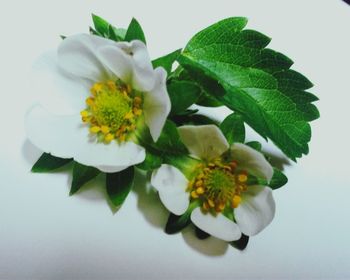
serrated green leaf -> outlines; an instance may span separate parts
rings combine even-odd
[[[164,56],[158,58],[152,61],[153,68],[162,67],[167,71],[168,76],[169,76],[172,70],[172,66],[173,64],[181,53],[181,49],[179,49],[177,50]]]
[[[136,166],[138,168],[145,171],[151,171],[160,167],[163,161],[161,157],[151,152],[146,150],[146,157],[144,161]]]
[[[73,177],[71,185],[70,195],[72,195],[78,191],[83,185],[97,176],[100,172],[99,170],[93,167],[83,165],[77,162],[74,162],[73,171]]]
[[[145,43],[146,45],[146,41],[144,33],[141,26],[138,21],[134,18],[133,18],[128,27],[125,37],[125,41],[139,40]]]
[[[119,207],[122,205],[129,193],[132,187],[134,180],[134,167],[132,166],[126,169],[119,172],[113,173],[107,173],[106,176],[106,187],[107,193],[110,199],[114,206]]]
[[[249,236],[247,236],[243,234],[242,234],[241,238],[239,240],[230,242],[230,245],[235,248],[242,251],[243,250],[247,247],[249,240]]]
[[[100,17],[94,14],[92,14],[92,19],[94,24],[96,35],[98,34],[103,36],[104,37],[108,37],[109,31],[109,25],[110,25],[107,21]],[[92,30],[94,29],[90,29],[90,31]]]
[[[220,128],[227,140],[229,144],[231,144],[235,142],[239,142],[244,143],[245,137],[245,129],[244,125],[243,118],[240,114],[234,113],[232,113],[224,119],[222,123],[220,124]]]
[[[193,76],[201,77],[201,83],[206,80],[204,87],[208,88],[207,92],[236,112],[240,113],[243,117],[245,122],[265,138],[269,138],[289,157],[294,160],[308,153],[308,143],[311,137],[311,129],[308,121],[319,117],[317,109],[309,104],[312,97],[305,90],[311,87],[312,83],[300,73],[290,69],[293,62],[288,57],[269,49],[264,49],[271,39],[260,33],[250,30],[243,30],[247,21],[243,18],[230,18],[219,22],[201,31],[190,40],[183,53],[178,59],[181,65]],[[304,95],[306,99],[293,98],[297,92]]]
[[[256,141],[251,141],[244,144],[260,152],[262,151],[262,144],[260,142]]]
[[[274,190],[280,188],[286,184],[287,184],[288,180],[288,179],[284,173],[276,168],[274,168],[274,173],[272,178],[268,186]]]
[[[40,173],[49,172],[64,166],[65,165],[72,161],[72,159],[66,159],[53,156],[51,154],[47,153],[43,153],[41,156],[33,166],[31,170],[32,172],[36,173]]]
[[[171,110],[170,114],[175,115],[183,112],[189,107],[196,102],[200,95],[201,91],[199,87],[195,84],[191,82],[185,81],[179,81],[173,80],[168,86],[168,92],[171,102]]]

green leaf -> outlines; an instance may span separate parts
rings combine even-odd
[[[73,160],[71,159],[66,159],[53,156],[51,154],[47,153],[43,153],[42,155],[33,166],[31,170],[32,172],[39,173],[49,172],[59,168],[67,164]]]
[[[153,68],[162,67],[167,71],[168,75],[169,76],[171,72],[173,64],[181,53],[181,49],[179,49],[171,53],[156,59],[152,61]]]
[[[72,195],[78,191],[83,185],[97,176],[100,172],[99,170],[93,167],[83,165],[77,162],[74,162],[73,171],[73,179],[71,185],[70,195]]]
[[[170,119],[175,122],[178,126],[185,125],[204,125],[211,124],[218,125],[218,122],[204,115],[198,114],[192,114],[190,115],[182,115],[170,116]]]
[[[196,226],[195,227],[195,233],[197,238],[201,240],[202,240],[206,239],[210,237],[210,234],[207,233],[202,230]]]
[[[112,40],[117,42],[125,40],[124,39],[125,33],[124,31],[124,35],[122,30],[125,30],[123,29],[118,29],[114,27],[111,25],[109,25],[108,28],[108,38]]]
[[[189,107],[196,102],[200,95],[201,91],[199,87],[195,84],[191,82],[185,81],[179,81],[173,80],[168,86],[168,92],[171,102],[171,110],[170,114],[175,115],[183,112]]]
[[[234,113],[232,113],[224,119],[222,123],[220,124],[220,128],[227,140],[229,144],[231,144],[235,142],[239,142],[244,143],[245,137],[245,129],[244,125],[243,118],[240,114]]]
[[[247,22],[246,18],[228,18],[213,25],[196,34],[187,45],[183,53],[178,59],[180,63],[192,76],[201,77],[202,85],[208,88],[207,92],[231,109],[241,114],[245,122],[265,138],[269,138],[289,157],[294,160],[308,153],[308,143],[311,137],[311,129],[308,121],[319,117],[316,107],[309,104],[314,100],[314,96],[305,91],[313,86],[310,81],[298,72],[289,69],[293,63],[289,58],[275,51],[265,48],[270,41],[268,37],[258,32],[251,30],[243,30]]]
[[[92,14],[92,19],[94,24],[95,30],[93,31],[96,31],[96,35],[98,34],[103,36],[104,37],[108,37],[109,31],[109,25],[110,25],[107,21],[100,17],[94,14]],[[94,29],[90,29],[90,31],[92,30]]]
[[[128,168],[119,172],[113,173],[107,173],[106,176],[106,187],[107,193],[110,199],[114,206],[119,207],[122,205],[129,193],[132,187],[134,179],[134,167],[132,166]]]
[[[280,188],[285,185],[288,181],[288,179],[285,174],[281,173],[283,172],[275,168],[274,169],[274,173],[272,178],[269,184],[269,188],[270,187],[274,190]]]
[[[242,234],[241,238],[239,240],[230,242],[230,245],[235,248],[242,251],[243,250],[247,247],[249,240],[249,236],[247,236],[243,234]]]
[[[138,21],[134,18],[133,18],[128,27],[125,37],[125,41],[139,40],[145,43],[146,45],[146,41],[144,33],[141,26]]]
[[[244,144],[260,152],[262,151],[262,144],[260,142],[256,141],[251,141]]]
[[[201,106],[208,107],[216,107],[223,106],[223,103],[221,102],[216,98],[207,93],[206,91],[202,89],[203,90],[201,95],[197,101],[196,104],[197,104]]]
[[[161,157],[151,152],[146,150],[146,156],[145,161],[135,166],[138,168],[145,171],[151,171],[160,167],[163,161]]]

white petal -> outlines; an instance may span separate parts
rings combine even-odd
[[[253,175],[270,181],[273,175],[273,168],[261,153],[246,145],[240,143],[236,143],[231,146],[231,150],[233,159],[237,161],[239,168],[247,171]]]
[[[184,175],[176,168],[170,165],[164,164],[159,168],[152,173],[151,184],[158,190],[160,198],[165,207],[171,212],[177,215],[182,215],[187,209],[189,205],[189,193],[186,192],[188,181]]]
[[[38,95],[37,98],[43,106],[51,112],[59,114],[70,114],[79,112],[86,107],[85,100],[89,94],[89,88],[91,85],[84,80],[70,77],[58,67],[57,55],[56,52],[47,52],[40,56],[35,62],[33,66],[33,70],[29,78],[29,82],[28,86],[30,90]]]
[[[97,55],[101,62],[113,73],[119,78],[123,81],[128,84],[132,84],[133,67],[133,63],[131,57],[125,53],[122,49],[116,45],[113,45],[102,47],[98,49]]]
[[[155,86],[152,91],[145,93],[144,98],[144,109],[145,121],[150,130],[151,135],[155,143],[159,137],[168,115],[170,112],[171,106],[170,99],[167,92],[166,83],[166,79],[167,73],[163,68],[159,67],[160,68],[155,69],[155,73],[156,77],[155,82]]]
[[[209,160],[219,156],[229,149],[229,145],[226,139],[218,127],[214,125],[210,125],[194,126],[188,125],[190,126],[183,126],[178,128],[179,133],[182,141],[188,149],[190,153],[199,158]]]
[[[242,203],[234,210],[235,218],[240,229],[243,233],[249,236],[252,236],[257,234],[265,228],[273,220],[275,212],[275,203],[272,195],[272,191],[270,188],[262,186],[249,186],[247,192],[242,194]]]
[[[43,107],[36,105],[27,114],[25,122],[26,133],[31,142],[40,149],[55,156],[63,158],[72,158],[81,163],[88,166],[93,166],[104,172],[116,172],[141,162],[145,159],[145,152],[143,148],[131,142],[126,142],[122,144],[113,141],[109,144],[98,143],[89,137],[88,128],[82,124],[80,115],[59,116],[50,114]]]
[[[109,72],[99,60],[96,54],[98,48],[103,46],[114,45],[116,44],[113,41],[96,36],[92,35],[84,34],[80,34],[76,35],[70,36],[63,40],[58,49],[58,59],[60,67],[69,73],[77,77],[85,78],[94,81],[100,81],[105,79],[110,76]]]
[[[241,235],[241,232],[238,226],[232,221],[220,213],[216,217],[209,213],[204,214],[198,206],[196,209],[194,209],[191,215],[191,220],[197,227],[211,235],[220,239],[228,242],[240,239]]]
[[[132,86],[136,89],[143,92],[152,90],[154,86],[155,82],[155,75],[151,61],[149,56],[148,51],[144,43],[138,40],[135,40],[129,43],[127,42],[120,42],[116,45],[125,52],[124,53],[130,57],[133,64]]]

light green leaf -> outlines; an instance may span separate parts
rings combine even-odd
[[[134,167],[132,166],[128,168],[119,172],[113,173],[107,173],[106,176],[106,187],[107,193],[110,199],[114,206],[119,207],[122,205],[129,193],[132,187],[134,180]]]
[[[77,162],[74,162],[73,171],[73,177],[71,185],[70,195],[72,195],[78,191],[83,185],[97,176],[100,172],[99,170],[93,167],[83,165]]]
[[[72,161],[72,159],[66,159],[53,156],[51,154],[47,153],[43,153],[42,155],[33,166],[31,170],[32,172],[37,173],[42,173],[49,172],[64,166],[65,165]]]
[[[107,21],[100,17],[94,14],[92,14],[92,19],[94,24],[96,35],[98,34],[103,36],[104,37],[108,37],[109,31],[109,25],[110,25]],[[90,29],[91,32],[94,29]]]
[[[183,112],[189,107],[196,102],[200,95],[201,91],[199,87],[195,84],[191,82],[185,81],[179,81],[173,80],[168,86],[168,92],[171,102],[171,110],[170,114],[175,115]]]
[[[125,41],[139,40],[145,43],[146,45],[146,41],[144,33],[141,26],[138,21],[134,18],[133,18],[128,27],[125,37]]]
[[[168,76],[170,75],[172,68],[172,66],[173,64],[181,53],[181,49],[179,49],[177,50],[164,56],[158,58],[152,61],[153,68],[162,67],[167,71]]]
[[[201,81],[206,80],[205,85],[208,93],[214,96],[228,107],[242,115],[245,122],[265,138],[269,138],[289,157],[294,160],[298,157],[308,153],[308,143],[311,137],[311,129],[308,121],[318,117],[318,110],[309,103],[315,100],[314,96],[304,90],[313,86],[311,82],[299,73],[290,69],[293,62],[282,54],[265,48],[270,41],[268,37],[258,32],[251,30],[243,30],[247,22],[246,18],[228,18],[209,27],[200,32],[190,40],[183,53],[178,59],[180,63],[192,76],[201,77]]]
[[[225,136],[229,144],[231,144],[235,142],[239,142],[244,143],[245,137],[245,129],[244,125],[243,118],[240,114],[234,113],[232,113],[224,119],[222,123],[220,124],[220,128],[223,133]]]

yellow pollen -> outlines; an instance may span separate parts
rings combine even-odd
[[[84,110],[80,112],[80,115],[83,117],[88,117],[89,116],[89,112],[85,110]]]
[[[196,193],[200,195],[204,193],[205,191],[203,187],[199,187],[196,189]]]
[[[239,182],[244,183],[246,182],[248,178],[247,174],[243,173],[242,173],[238,175],[238,178]]]
[[[90,106],[92,106],[94,103],[94,99],[90,97],[86,99],[86,104]]]
[[[133,112],[136,116],[140,116],[142,114],[142,110],[141,109],[133,108]]]
[[[82,120],[85,124],[85,122],[89,122],[91,119],[91,117],[82,117]]]
[[[192,191],[191,193],[191,197],[194,198],[198,198],[198,193],[197,195],[196,191]]]
[[[104,140],[107,142],[111,142],[114,138],[114,135],[113,135],[109,133],[105,136]]]
[[[200,173],[197,177],[198,180],[200,180],[204,178],[206,176],[202,173]]]
[[[109,127],[107,126],[101,126],[101,132],[104,134],[108,134],[110,131]]]
[[[208,203],[211,208],[213,208],[215,205],[214,201],[210,199],[208,199]]]
[[[96,126],[92,126],[90,129],[91,134],[92,133],[96,133],[100,132],[100,127]]]
[[[141,104],[142,100],[141,98],[137,96],[137,97],[134,98],[134,103],[138,105]]]
[[[203,181],[202,180],[198,180],[195,184],[196,187],[201,187],[203,185]]]
[[[204,210],[208,211],[209,209],[209,204],[206,202],[204,202],[202,206]]]
[[[123,118],[128,120],[133,118],[134,116],[132,112],[129,112],[124,116],[125,117]]]
[[[232,206],[233,208],[237,208],[241,202],[242,198],[241,200],[241,196],[235,195],[234,196],[232,199]]]
[[[110,88],[108,89],[115,90],[116,89],[116,85],[114,81],[109,80],[108,82],[107,80],[107,86]]]

